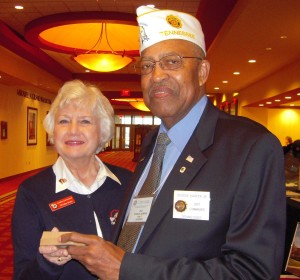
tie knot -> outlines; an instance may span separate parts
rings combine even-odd
[[[160,145],[168,145],[171,141],[168,136],[167,133],[160,133],[158,136],[157,140],[157,144]]]

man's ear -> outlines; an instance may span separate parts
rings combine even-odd
[[[209,61],[205,60],[202,60],[199,64],[198,71],[199,85],[202,86],[206,83],[207,80],[209,75],[210,65]]]

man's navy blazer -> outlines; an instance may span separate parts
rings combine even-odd
[[[145,279],[198,279],[204,280],[213,279],[217,280],[242,279],[264,280],[271,279],[278,280],[282,266],[284,250],[285,220],[285,185],[282,147],[277,138],[261,125],[246,118],[233,116],[218,110],[209,100],[202,116],[192,135],[165,182],[152,208],[137,245],[135,254],[127,253],[122,262],[120,273],[120,280]],[[210,192],[209,220],[177,219],[173,218],[174,190]],[[157,128],[145,138],[139,160],[126,199],[113,241],[116,242],[124,220],[127,207],[134,188],[152,153],[158,130]]]

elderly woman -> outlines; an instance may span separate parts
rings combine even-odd
[[[113,136],[114,126],[114,113],[111,104],[95,86],[85,84],[77,79],[65,83],[59,91],[44,121],[44,126],[59,155],[58,159],[53,166],[26,180],[21,184],[18,191],[13,214],[12,227],[14,251],[14,279],[98,279],[91,274],[77,261],[71,260],[70,256],[58,257],[56,253],[60,248],[54,246],[43,246],[39,248],[40,241],[43,231],[76,231],[88,234],[95,234],[105,239],[109,240],[126,186],[131,175],[129,170],[103,163],[96,155]]]

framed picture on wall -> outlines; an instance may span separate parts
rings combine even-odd
[[[8,133],[7,122],[5,121],[1,121],[1,139],[7,139],[8,135]]]
[[[27,108],[27,145],[36,145],[37,143],[37,125],[38,111],[36,108],[28,107]]]

